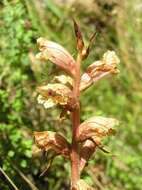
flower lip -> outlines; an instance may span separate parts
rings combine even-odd
[[[58,83],[52,83],[54,84],[50,84],[43,86],[41,86],[37,88],[37,91],[39,94],[37,99],[39,104],[43,104],[43,105],[46,109],[54,106],[59,104],[60,105],[65,106],[63,105],[67,105],[69,100],[71,96],[71,90],[66,86],[62,84]]]

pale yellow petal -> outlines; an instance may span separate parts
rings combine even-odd
[[[38,95],[37,100],[39,104],[43,104],[45,101],[42,96],[43,95]]]
[[[55,76],[54,79],[63,84],[65,84],[70,83],[68,84],[72,85],[72,78],[68,76],[64,75],[59,75],[61,76]]]
[[[103,59],[104,63],[108,65],[112,65],[117,66],[117,65],[120,61],[118,57],[115,52],[116,51],[112,51],[108,50],[105,54],[104,52]]]
[[[50,98],[51,99],[46,100],[43,104],[46,110],[47,109],[53,107],[57,104]]]

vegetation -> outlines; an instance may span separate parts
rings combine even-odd
[[[56,110],[50,113],[36,103],[36,86],[48,81],[55,75],[60,74],[60,70],[49,62],[44,65],[33,58],[37,51],[36,46],[36,39],[41,36],[59,43],[65,47],[74,55],[74,50],[75,44],[72,23],[72,14],[80,23],[81,27],[85,32],[85,40],[88,44],[90,34],[97,30],[97,36],[89,57],[83,65],[84,69],[94,60],[98,60],[107,49],[116,50],[120,58],[119,70],[122,72],[116,77],[110,77],[109,80],[103,80],[85,91],[81,96],[81,109],[82,111],[81,122],[94,115],[112,116],[120,121],[116,136],[109,139],[105,140],[104,144],[111,153],[107,154],[98,149],[94,159],[91,160],[82,175],[87,183],[99,190],[117,190],[121,189],[132,190],[140,190],[142,183],[141,173],[142,171],[141,164],[142,160],[141,149],[141,141],[142,133],[140,128],[142,121],[140,117],[142,112],[140,102],[142,101],[141,86],[141,59],[142,57],[141,32],[142,13],[140,8],[141,4],[141,0],[119,1],[110,1],[100,0],[88,7],[93,7],[93,9],[86,8],[84,13],[84,5],[80,6],[76,3],[70,6],[61,6],[57,5],[50,0],[39,1],[13,0],[5,0],[0,3],[0,48],[1,52],[0,57],[0,159],[0,189],[12,189],[14,184],[19,189],[53,189],[65,189],[69,188],[69,164],[64,162],[63,158],[57,157],[52,163],[53,167],[49,168],[43,176],[39,177],[42,172],[48,167],[47,161],[51,160],[52,153],[44,155],[35,148],[32,155],[32,147],[34,147],[33,135],[33,131],[59,131],[71,138],[70,130],[68,121],[59,121],[59,112]],[[8,180],[8,175],[11,180]]]

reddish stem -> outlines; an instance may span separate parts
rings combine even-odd
[[[80,124],[80,102],[79,98],[80,94],[79,88],[80,84],[80,66],[82,59],[80,55],[78,55],[76,63],[76,76],[74,82],[73,92],[74,96],[76,99],[76,107],[72,113],[72,144],[71,161],[71,185],[72,189],[75,188],[77,182],[80,178],[79,169],[79,149],[77,140],[78,128]]]

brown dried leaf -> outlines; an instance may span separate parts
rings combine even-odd
[[[62,136],[59,134],[55,132],[49,131],[45,131],[43,132],[34,132],[34,136],[36,145],[41,149],[45,151],[47,151],[51,149],[55,151],[57,154],[61,154],[65,156],[66,157],[68,157],[70,153],[70,146],[66,139]]]
[[[82,171],[85,166],[87,162],[95,151],[96,149],[96,144],[90,140],[86,140],[82,145],[80,152],[80,173]]]
[[[63,69],[70,74],[74,76],[75,74],[76,69],[75,68],[75,61],[68,51],[65,49],[60,45],[54,42],[46,40],[47,39],[42,38],[38,38],[37,41],[37,42],[39,46],[40,53],[37,54],[37,59],[44,60],[49,60],[55,64],[59,66]]]
[[[92,45],[94,41],[96,36],[96,32],[90,37],[89,42],[89,44],[87,48],[84,49],[84,51],[82,51],[82,58],[85,59],[87,58],[90,52],[91,48]]]
[[[54,160],[57,155],[55,152],[53,153],[52,153],[48,159],[48,162],[47,162],[45,167],[43,171],[42,172],[39,177],[42,177],[46,175],[52,165],[52,164]]]
[[[115,131],[114,131],[113,127],[119,123],[118,120],[117,120],[113,118],[109,118],[98,116],[96,116],[89,119],[82,123],[79,127],[79,131],[78,140],[81,141],[85,141],[87,139],[92,139],[97,145],[101,144],[101,140],[105,137],[114,134]]]
[[[111,74],[115,74],[119,72],[117,68],[117,64],[119,63],[119,60],[117,56],[114,51],[107,51],[103,56],[102,60],[96,61],[89,66],[86,71],[82,76],[81,78],[80,91],[84,90],[90,86],[91,84],[95,83],[102,78],[107,75]]]

